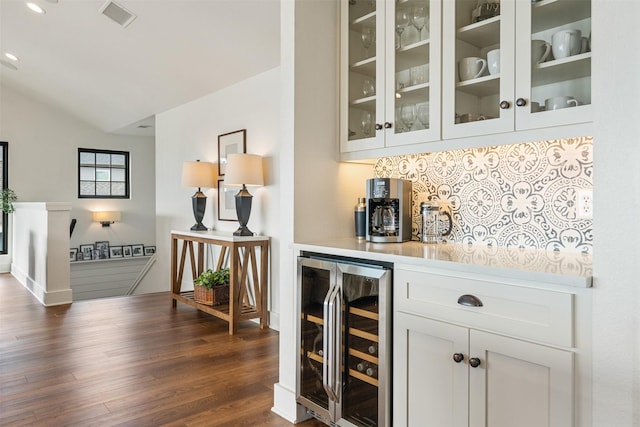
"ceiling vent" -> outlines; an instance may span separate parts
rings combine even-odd
[[[99,12],[125,28],[138,17],[126,9],[122,6],[113,1],[109,0],[100,8]]]

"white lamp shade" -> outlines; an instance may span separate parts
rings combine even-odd
[[[208,162],[201,162],[198,161],[194,162],[184,162],[182,172],[182,187],[199,187],[211,188],[215,187],[215,164]]]
[[[93,213],[93,222],[116,222],[120,221],[121,217],[121,212],[117,211],[98,211]]]
[[[233,185],[262,186],[264,182],[263,179],[262,157],[252,154],[242,154],[236,153],[228,155],[227,160],[225,179],[225,185]]]

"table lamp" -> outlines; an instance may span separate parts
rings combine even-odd
[[[227,161],[225,179],[225,185],[229,186],[238,185],[242,185],[241,189],[235,196],[235,201],[237,217],[240,224],[239,228],[232,234],[236,236],[253,236],[254,233],[249,230],[247,225],[250,215],[252,200],[252,195],[247,191],[247,186],[263,186],[263,176],[262,159],[260,156],[251,154],[228,154]]]
[[[201,187],[210,188],[215,187],[215,164],[208,162],[201,162],[198,160],[194,162],[184,162],[182,172],[182,187],[197,187],[197,191],[192,197],[192,207],[196,223],[191,229],[193,231],[204,231],[208,228],[202,224],[206,207],[206,197],[201,191]]]

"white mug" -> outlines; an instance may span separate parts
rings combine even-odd
[[[551,44],[543,40],[531,40],[531,64],[538,64],[544,62],[548,60],[550,56],[552,48]]]
[[[541,111],[540,106],[538,102],[532,101],[530,104],[530,108],[532,113],[539,112]]]
[[[498,74],[500,71],[500,49],[495,49],[487,52],[487,63],[489,74],[492,75]]]
[[[568,96],[559,96],[555,97],[549,98],[545,100],[545,110],[547,111],[561,109],[565,108],[578,106],[579,102],[575,98]]]
[[[580,53],[582,45],[582,38],[580,30],[575,29],[573,30],[565,30],[555,33],[552,37],[552,50],[555,59],[563,59]]]
[[[481,58],[477,57],[468,57],[460,60],[459,63],[459,75],[460,81],[464,81],[477,78],[483,75],[487,69],[487,61]]]
[[[581,39],[581,46],[580,53],[585,53],[590,51],[589,44],[589,38],[583,36]]]

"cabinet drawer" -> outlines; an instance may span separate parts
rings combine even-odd
[[[395,310],[413,313],[471,327],[565,347],[574,347],[573,331],[573,294],[492,282],[490,278],[478,277],[459,277],[439,272],[426,272],[400,269],[396,268],[394,272],[394,302]],[[466,306],[457,302],[462,295],[471,295],[481,300],[482,306]]]

